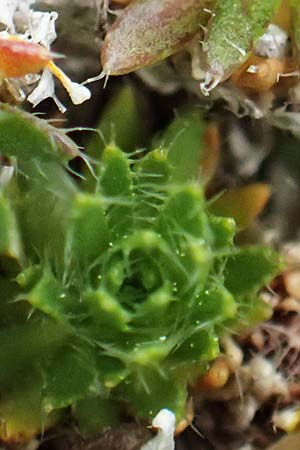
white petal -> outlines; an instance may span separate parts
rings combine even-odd
[[[15,29],[13,19],[14,14],[17,8],[19,1],[20,0],[1,0],[0,15],[0,23],[6,26],[8,30],[12,33],[14,33]]]
[[[29,32],[31,36],[34,43],[38,43],[43,45],[49,49],[52,42],[56,39],[57,35],[55,29],[55,22],[59,15],[54,11],[50,13],[34,11],[30,11],[28,28],[29,26]]]
[[[45,99],[50,97],[54,100],[61,112],[65,112],[66,108],[60,103],[55,95],[54,90],[55,92],[55,87],[53,77],[51,72],[47,69],[45,69],[42,75],[38,85],[34,90],[28,97],[27,100],[32,103],[34,107],[36,106]]]
[[[0,185],[1,187],[5,187],[8,184],[12,177],[14,173],[14,167],[12,166],[2,166],[0,170]]]
[[[73,82],[71,82],[67,90],[73,103],[73,104],[77,105],[82,103],[91,98],[91,93],[88,88],[80,84]]]
[[[142,446],[141,450],[174,450],[175,446],[174,438],[175,426],[175,415],[170,411],[166,409],[162,409],[153,420],[152,424],[154,428],[158,429],[157,435],[152,439],[144,445]]]
[[[285,57],[288,49],[288,34],[282,29],[276,25],[270,24],[267,29],[263,36],[257,41],[255,48],[255,53],[260,56],[264,57],[281,59]]]

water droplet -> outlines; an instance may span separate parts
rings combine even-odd
[[[204,294],[205,292],[205,295],[209,295],[209,290],[205,290]]]
[[[200,324],[200,320],[196,320],[195,324],[196,322],[196,325],[198,325]]]
[[[194,343],[191,343],[190,346],[192,348],[194,348]]]
[[[168,338],[165,336],[160,336],[159,339],[159,341],[163,342]]]
[[[98,275],[97,279],[100,280],[102,279],[102,275]]]
[[[113,243],[111,242],[109,242],[109,247],[113,247]]]
[[[60,296],[61,300],[62,299],[66,298],[66,294],[64,293],[63,292]]]

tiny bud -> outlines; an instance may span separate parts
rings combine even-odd
[[[0,37],[0,76],[2,79],[7,78],[20,78],[28,74],[37,73],[45,68],[52,57],[51,53],[44,47],[38,44],[35,44],[13,36],[7,36],[5,37]]]
[[[210,389],[214,389],[223,387],[228,381],[230,375],[230,371],[227,363],[225,359],[221,357],[215,360],[209,370],[196,384],[196,390],[201,390],[209,388]]]

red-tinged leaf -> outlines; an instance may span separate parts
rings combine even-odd
[[[247,186],[233,189],[227,191],[220,197],[213,202],[210,207],[210,211],[219,216],[230,217],[235,220],[238,228],[242,229],[248,226],[258,215],[263,209],[271,194],[270,189],[267,185],[263,184],[255,183]]]
[[[213,177],[216,171],[220,158],[220,137],[219,128],[217,124],[211,123],[205,131],[204,136],[204,146],[203,155],[201,161],[201,174],[204,178],[206,182],[209,182]]]
[[[147,65],[152,64],[176,52],[189,42],[200,29],[201,17],[206,0],[133,0],[125,9],[109,30],[105,38],[101,54],[101,59],[104,73],[111,75],[119,75],[131,72]]]
[[[19,78],[32,73],[37,73],[44,69],[51,59],[51,55],[49,51],[41,45],[32,43],[21,39],[8,36],[10,37],[0,38],[0,78]]]

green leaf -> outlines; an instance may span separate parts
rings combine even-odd
[[[207,68],[211,78],[208,82],[212,80],[220,81],[229,76],[233,70],[244,62],[252,46],[253,38],[251,23],[243,2],[242,0],[218,0],[211,19],[208,26],[208,30],[205,38],[204,47],[206,54]]]
[[[102,391],[99,383],[92,353],[86,348],[74,348],[66,347],[50,357],[43,374],[43,409],[48,414],[54,410],[64,408],[75,403],[80,400],[92,394],[97,394]]]
[[[115,145],[127,152],[133,152],[135,149],[144,145],[147,134],[144,117],[145,111],[145,101],[137,92],[133,85],[129,84],[125,84],[109,101],[105,106],[102,112],[100,120],[95,129],[100,131],[100,136],[95,133],[90,142],[87,148],[87,154],[98,162],[106,145]]]
[[[239,250],[236,250],[235,254],[228,259],[225,271],[225,285],[233,294],[237,295],[244,294],[248,292],[256,292],[259,287],[267,284],[283,267],[276,253],[268,248],[251,248],[243,248]]]
[[[137,412],[141,418],[150,418],[155,416],[161,409],[166,408],[171,410],[176,416],[178,422],[185,417],[186,397],[187,399],[186,383],[172,375],[164,376],[154,369],[147,368],[134,375],[124,383],[119,388],[121,398],[129,398],[135,412]]]
[[[209,90],[221,81],[229,77],[247,58],[255,43],[264,33],[271,20],[280,4],[280,0],[251,0],[247,4],[242,0],[218,0],[211,19],[208,25],[208,30],[205,37],[204,44],[208,74],[206,79],[202,86],[203,90]]]
[[[0,428],[0,439],[4,441],[13,443],[23,447],[37,435],[41,429],[45,430],[56,423],[60,417],[56,412],[48,416],[44,415],[41,410],[42,392],[41,378],[35,370],[31,368],[31,370],[23,376],[19,384],[15,383],[13,387],[1,388],[0,411],[0,418],[2,425]]]
[[[140,367],[152,367],[157,364],[162,362],[167,356],[170,351],[170,344],[165,341],[159,341],[148,343],[140,342],[136,343],[131,352],[129,352],[124,359],[126,362],[126,360],[131,364],[136,365]]]
[[[171,362],[176,360],[179,364],[182,360],[189,360],[195,364],[199,363],[203,363],[203,361],[209,361],[216,358],[220,352],[217,335],[212,331],[201,330],[199,331],[195,331],[192,336],[191,336],[183,342],[175,352],[171,354]]]
[[[87,292],[84,295],[84,300],[88,307],[96,335],[99,334],[104,336],[113,336],[116,332],[128,330],[128,323],[130,319],[130,315],[118,302],[113,296],[101,289]]]
[[[249,13],[249,17],[251,21],[251,25],[253,37],[253,41],[256,42],[264,33],[267,27],[270,23],[281,3],[281,0],[252,0],[250,3]]]
[[[204,211],[204,200],[202,191],[195,185],[190,185],[177,190],[175,188],[173,192],[169,197],[164,208],[158,217],[156,228],[166,236],[167,240],[170,227],[174,230],[170,238],[176,240],[176,230],[178,230],[178,238],[180,239],[179,229],[183,233],[183,237],[189,236],[209,241],[211,237],[207,217]]]
[[[204,137],[205,125],[201,115],[200,110],[192,110],[179,114],[171,123],[160,138],[155,144],[167,150],[168,154],[168,159],[173,169],[171,179],[175,183],[180,183],[189,182],[195,179],[200,171],[200,165],[204,150]]]
[[[68,325],[66,298],[65,291],[60,283],[56,279],[50,271],[46,271],[38,282],[28,294],[27,296],[27,300],[32,306],[45,314],[63,325]]]
[[[25,268],[22,272],[20,272],[16,278],[16,280],[19,286],[24,290],[31,290],[38,282],[42,276],[42,274],[43,270],[41,266],[37,264],[33,265],[30,265]]]
[[[37,261],[38,257],[46,258],[49,262],[62,263],[64,255],[64,243],[68,219],[68,215],[76,189],[70,177],[65,171],[63,167],[54,161],[42,162],[30,159],[28,161],[18,164],[19,171],[16,176],[17,184],[17,190],[9,194],[13,206],[14,206],[25,251],[28,257],[33,261]]]
[[[0,333],[0,363],[1,367],[5,367],[5,370],[0,371],[0,386],[4,384],[9,385],[21,384],[24,371],[29,370],[34,367],[39,365],[59,348],[63,344],[68,341],[70,335],[66,328],[59,325],[48,318],[41,319],[36,317],[25,321],[21,323],[15,323],[13,326],[1,328]]]
[[[173,293],[173,286],[169,283],[165,283],[158,289],[157,289],[146,298],[144,302],[137,306],[136,315],[134,319],[134,325],[141,328],[150,327],[154,330],[157,329],[159,336],[166,331],[174,319],[174,314],[172,314],[172,309],[176,300],[176,299]]]
[[[106,196],[106,200],[108,204],[107,213],[107,221],[109,229],[113,239],[115,239],[128,234],[132,228],[133,224],[133,185],[132,174],[130,168],[130,161],[126,155],[117,147],[109,146],[105,148],[103,156],[103,167],[101,171],[100,186],[102,193]]]
[[[74,185],[64,168],[69,159],[81,155],[75,145],[67,136],[44,121],[38,118],[9,106],[0,103],[0,154],[9,158],[14,165],[17,160],[14,177],[5,189],[5,195],[10,200],[23,240],[23,248],[35,259],[37,255],[57,259],[62,258],[63,240],[66,222],[64,213],[68,210],[71,198],[76,190]],[[17,235],[15,230],[13,239],[17,240]]]
[[[92,434],[96,433],[101,429],[114,426],[121,422],[121,407],[119,403],[113,400],[100,397],[96,397],[94,398],[86,398],[76,403],[73,409],[73,413],[78,423],[80,432],[86,434]]]
[[[214,285],[200,294],[198,301],[198,304],[196,304],[193,310],[193,315],[197,324],[201,324],[203,322],[214,323],[222,321],[226,319],[235,317],[237,310],[237,305],[235,299],[231,293],[221,283]]]
[[[240,323],[236,323],[234,320],[230,320],[224,325],[229,329],[236,333],[240,333],[244,330],[248,328],[252,328],[263,322],[268,320],[272,317],[273,313],[273,309],[271,305],[267,303],[258,296],[256,295],[243,295],[236,298],[238,309],[237,308],[239,319],[240,317]]]
[[[96,358],[96,364],[100,380],[104,387],[109,390],[114,388],[122,382],[123,382],[130,372],[130,369],[119,359],[103,354],[102,354]]]
[[[18,285],[15,280],[8,279],[3,274],[0,278],[0,329],[18,324],[24,322],[28,316],[30,312],[30,308],[25,301],[16,301],[20,294],[20,290]]]
[[[0,192],[0,262],[1,270],[11,273],[12,272],[16,273],[24,262],[24,258],[20,235],[17,225],[15,214],[7,198]]]
[[[236,228],[235,221],[231,218],[218,217],[211,215],[209,217],[209,221],[210,227],[212,231],[213,237],[213,248],[220,251],[224,250],[225,251],[232,247],[233,247],[233,240],[236,233]]]
[[[104,251],[108,248],[110,240],[110,233],[105,215],[105,205],[102,196],[82,193],[78,193],[75,197],[71,208],[69,224],[66,242],[66,264],[68,264],[68,260],[71,259],[71,265],[79,270],[82,276],[85,276],[84,269],[88,270],[90,265],[98,258],[102,255]]]
[[[28,159],[36,159],[40,161],[59,161],[63,164],[77,156],[81,155],[73,141],[57,129],[50,125],[44,120],[3,103],[0,103],[0,153],[8,157],[17,157],[19,162],[28,161]]]
[[[137,161],[134,166],[134,192],[135,196],[134,213],[134,217],[137,228],[141,227],[151,227],[157,214],[164,202],[166,197],[166,191],[170,178],[171,169],[168,162],[166,153],[162,150],[156,150],[149,153],[143,158]]]

